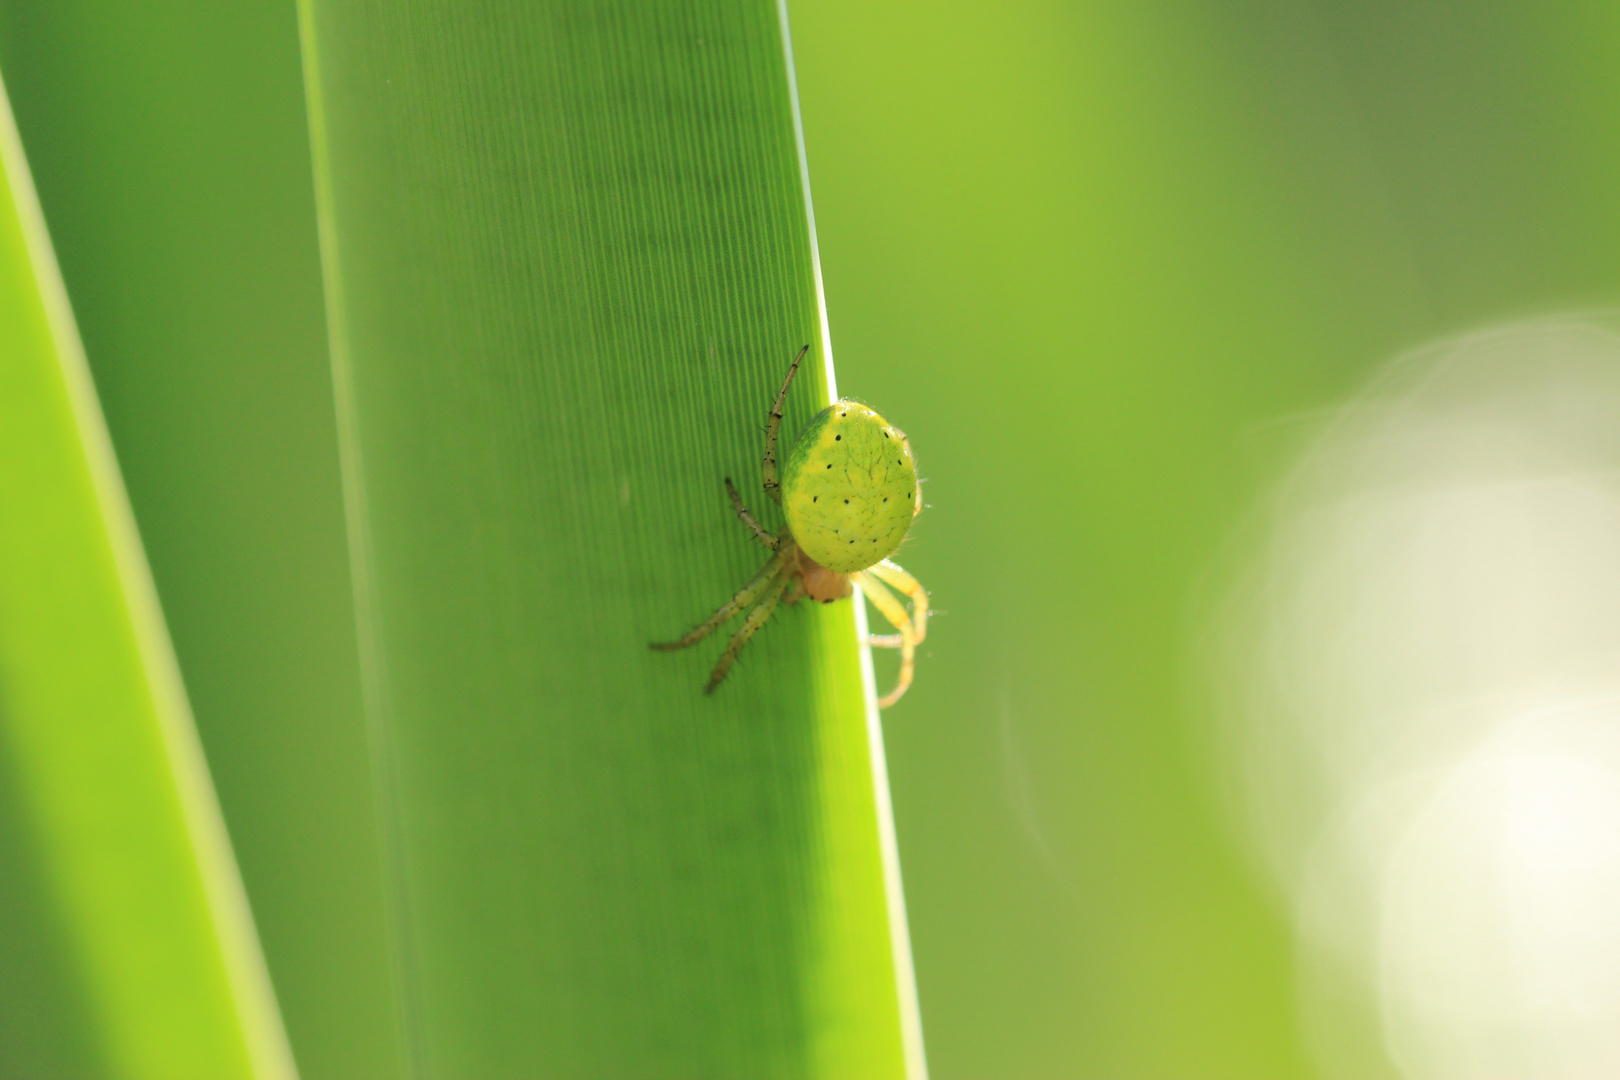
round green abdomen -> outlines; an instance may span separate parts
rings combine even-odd
[[[904,538],[918,503],[916,466],[905,436],[872,410],[854,401],[840,401],[813,418],[789,452],[783,471],[783,507],[793,537],[803,551],[821,565],[843,574],[871,567],[894,551]]]

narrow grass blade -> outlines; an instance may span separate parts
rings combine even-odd
[[[0,468],[0,745],[16,815],[27,829],[73,972],[63,977],[80,1005],[85,1067],[121,1077],[291,1078],[293,1070],[243,894],[25,164],[8,105],[0,100]],[[29,987],[4,984],[7,998],[28,994]]]
[[[399,1073],[373,801],[364,729],[295,6],[290,0],[145,0],[0,0],[0,63],[146,553],[300,1073],[307,1080],[397,1080]]]

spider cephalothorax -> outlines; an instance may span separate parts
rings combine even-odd
[[[914,577],[886,558],[899,546],[922,504],[915,462],[905,434],[867,406],[847,399],[836,402],[813,418],[790,449],[785,466],[778,468],[777,452],[783,405],[796,372],[810,346],[803,347],[793,361],[771,411],[762,468],[765,491],[782,506],[788,525],[775,535],[762,528],[745,507],[729,478],[724,483],[738,516],[774,554],[764,567],[711,617],[679,641],[654,645],[655,650],[675,650],[695,644],[743,611],[748,614],[710,675],[707,691],[711,693],[727,673],[741,649],[781,602],[794,603],[802,596],[828,603],[851,595],[855,583],[899,633],[870,636],[872,646],[901,648],[901,668],[898,686],[878,702],[885,707],[900,699],[912,681],[916,647],[926,636],[927,593]],[[901,590],[911,601],[910,613],[885,585]]]

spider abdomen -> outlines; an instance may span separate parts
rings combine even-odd
[[[843,399],[821,412],[809,423],[790,450],[783,470],[782,497],[789,528],[799,547],[817,563],[841,574],[869,568],[893,552],[903,539],[920,502],[915,462],[905,435],[866,405]]]

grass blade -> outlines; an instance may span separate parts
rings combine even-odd
[[[5,188],[0,218],[0,522],[0,728],[21,814],[33,834],[64,938],[73,955],[92,1057],[108,1076],[289,1078],[294,1074],[240,884],[42,221],[8,106],[0,98],[0,160]],[[27,994],[28,987],[6,986],[7,995]]]
[[[364,729],[295,6],[286,0],[154,0],[134,6],[122,0],[0,0],[0,62],[169,630],[300,1073],[308,1080],[394,1080],[399,1074],[373,801]]]
[[[733,516],[720,482],[729,474],[756,493],[765,412],[796,348],[825,342],[780,12],[770,2],[354,5],[305,0],[305,52],[370,724],[382,778],[397,950],[417,1072],[448,1075],[906,1076],[900,989],[887,893],[861,658],[851,606],[788,610],[764,629],[715,696],[700,693],[714,650],[654,655],[646,643],[681,633],[757,569],[761,553]],[[795,431],[831,391],[828,377],[796,388],[786,424]]]

